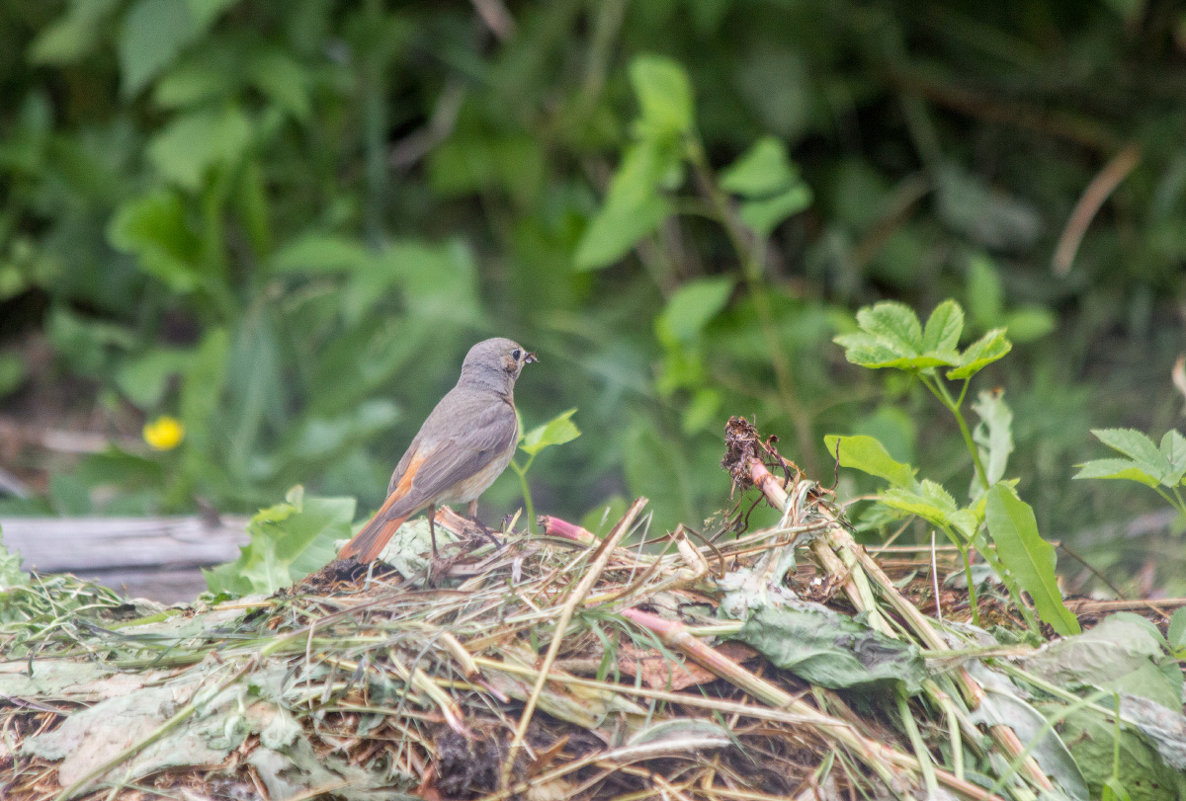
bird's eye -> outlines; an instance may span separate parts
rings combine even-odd
[[[511,354],[513,359],[516,361],[520,360],[522,353],[521,349],[515,348]]]

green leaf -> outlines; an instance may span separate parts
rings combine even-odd
[[[1005,330],[997,328],[990,331],[963,351],[958,362],[959,366],[945,373],[948,379],[955,380],[967,378],[978,372],[985,366],[1000,359],[1010,351],[1012,346],[1010,341],[1005,337]]]
[[[252,138],[252,127],[245,115],[236,107],[229,105],[218,110],[200,109],[180,115],[163,128],[148,144],[148,157],[163,177],[191,191],[199,190],[208,169],[217,166],[238,164]]]
[[[694,123],[693,96],[691,83],[682,65],[669,58],[647,54],[635,57],[629,67],[630,81],[640,106],[639,135],[644,138],[665,138],[690,132]]]
[[[804,184],[797,184],[772,197],[749,199],[741,203],[737,215],[746,226],[761,238],[766,238],[782,222],[791,216],[809,207],[813,199],[813,195],[809,187]]]
[[[784,192],[799,181],[799,176],[788,159],[785,142],[774,137],[768,136],[761,138],[731,165],[721,172],[719,180],[721,188],[728,192],[751,198],[767,198]]]
[[[251,542],[242,548],[238,560],[203,571],[210,592],[243,595],[254,593],[270,595],[329,563],[336,557],[335,540],[349,538],[356,503],[354,498],[330,498],[304,497],[303,488],[297,486],[288,493],[285,502],[262,510],[253,518],[248,527]]]
[[[20,387],[27,375],[25,360],[20,355],[9,353],[0,353],[0,400]]]
[[[1039,616],[1053,627],[1056,632],[1063,635],[1077,634],[1080,630],[1078,621],[1062,602],[1055,572],[1056,556],[1053,547],[1040,536],[1032,508],[1018,497],[1013,489],[1006,484],[998,483],[991,488],[987,496],[986,519],[989,533],[996,546],[1001,561],[1023,590],[1029,593]]]
[[[895,461],[877,438],[864,435],[847,436],[829,435],[824,438],[829,455],[838,456],[841,467],[853,468],[888,481],[892,486],[909,489],[919,486],[914,478],[916,470],[908,464]]]
[[[903,357],[912,357],[921,354],[923,350],[923,337],[921,324],[915,312],[906,304],[894,301],[882,301],[871,307],[863,307],[857,311],[856,317],[859,327],[882,343],[894,349]]]
[[[280,248],[272,255],[271,264],[273,269],[284,272],[321,273],[348,273],[376,269],[377,257],[355,238],[317,232],[303,234]]]
[[[1170,647],[1175,653],[1176,658],[1183,659],[1186,654],[1186,607],[1181,607],[1172,615],[1167,631],[1167,640]]]
[[[148,194],[137,196],[118,207],[106,231],[108,239],[114,249],[138,256],[138,266],[145,272],[161,280],[171,289],[178,292],[192,291],[204,282],[199,267],[200,241],[188,226],[182,201],[175,192],[162,188]]]
[[[604,205],[593,218],[579,241],[574,258],[575,265],[579,270],[597,269],[614,263],[627,253],[643,238],[655,230],[672,212],[669,202],[659,194],[659,187],[664,175],[672,165],[672,153],[656,142],[643,141],[629,147],[611,181]]]
[[[1123,479],[1136,481],[1150,487],[1157,487],[1160,483],[1157,478],[1148,474],[1129,459],[1112,458],[1093,460],[1078,466],[1080,471],[1072,477],[1076,479]]]
[[[64,65],[74,63],[89,55],[102,40],[104,27],[110,17],[120,5],[120,0],[72,0],[66,13],[38,33],[29,48],[29,60],[35,64]]]
[[[127,11],[117,43],[123,94],[128,97],[133,96],[180,54],[182,50],[198,38],[202,32],[187,2],[176,0],[139,0]]]
[[[922,338],[922,350],[927,353],[938,352],[947,353],[956,351],[964,325],[964,314],[962,308],[953,300],[948,299],[937,306],[928,318]]]
[[[121,365],[115,376],[116,384],[126,397],[138,408],[146,412],[154,411],[160,406],[171,378],[186,371],[192,357],[192,352],[175,348],[155,347]]]
[[[971,409],[981,418],[973,430],[973,439],[980,448],[982,462],[986,472],[987,484],[991,486],[999,481],[1004,475],[1009,456],[1013,450],[1014,445],[1011,432],[1013,417],[1011,410],[1004,400],[1004,391],[995,391],[982,390]]]
[[[658,337],[665,345],[673,346],[679,343],[687,344],[695,340],[707,324],[724,309],[731,295],[736,282],[732,277],[716,277],[691,280],[681,285],[671,296],[654,323]]]
[[[884,635],[853,619],[828,610],[785,608],[767,605],[761,607],[746,620],[736,637],[764,654],[778,667],[792,672],[809,683],[833,689],[848,689],[869,692],[884,691],[902,683],[909,694],[917,693],[927,674],[923,660],[917,646]]]
[[[1181,433],[1174,429],[1170,429],[1162,438],[1159,450],[1167,465],[1167,471],[1163,481],[1167,487],[1173,487],[1182,482],[1183,478],[1186,474],[1186,439]]]
[[[1004,310],[1004,292],[998,269],[990,257],[982,253],[976,253],[969,258],[967,282],[967,298],[971,317],[980,326],[985,329],[1002,323],[1002,317]]]
[[[520,449],[533,456],[548,447],[563,444],[579,437],[581,433],[577,426],[570,419],[577,409],[573,408],[558,415],[546,423],[534,428],[523,436],[519,444]]]
[[[1103,443],[1127,456],[1143,469],[1154,475],[1160,475],[1165,464],[1164,457],[1155,443],[1143,432],[1133,429],[1092,429],[1092,433]]]

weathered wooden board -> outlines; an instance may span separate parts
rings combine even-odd
[[[225,517],[214,523],[198,517],[121,518],[111,517],[57,518],[10,517],[0,519],[0,535],[8,548],[21,554],[23,568],[44,573],[67,572],[98,581],[130,595],[166,602],[189,601],[206,588],[200,569],[237,558],[240,545],[246,543],[246,518]]]

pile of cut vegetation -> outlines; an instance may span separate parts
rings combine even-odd
[[[435,562],[407,555],[428,551],[426,524],[404,526],[388,550],[390,566],[335,562],[281,592],[177,608],[156,608],[66,576],[24,578],[0,564],[0,797],[11,799],[267,798],[672,799],[857,798],[1097,798],[1120,787],[1133,799],[1186,798],[1186,718],[1182,713],[1182,673],[1161,628],[1134,614],[1114,614],[1083,634],[1044,642],[1026,631],[1006,600],[981,592],[981,627],[968,624],[967,594],[941,578],[954,564],[939,551],[876,559],[856,543],[827,491],[803,477],[744,421],[731,422],[726,464],[739,490],[756,487],[783,515],[773,526],[708,543],[689,530],[647,537],[644,500],[636,501],[603,539],[565,521],[543,517],[541,536],[518,533],[496,543],[447,511],[437,517],[437,534],[456,536]]]

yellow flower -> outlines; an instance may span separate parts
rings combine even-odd
[[[165,415],[146,423],[143,429],[143,437],[147,444],[155,450],[164,451],[176,448],[185,437],[185,427],[180,421],[173,417]]]

